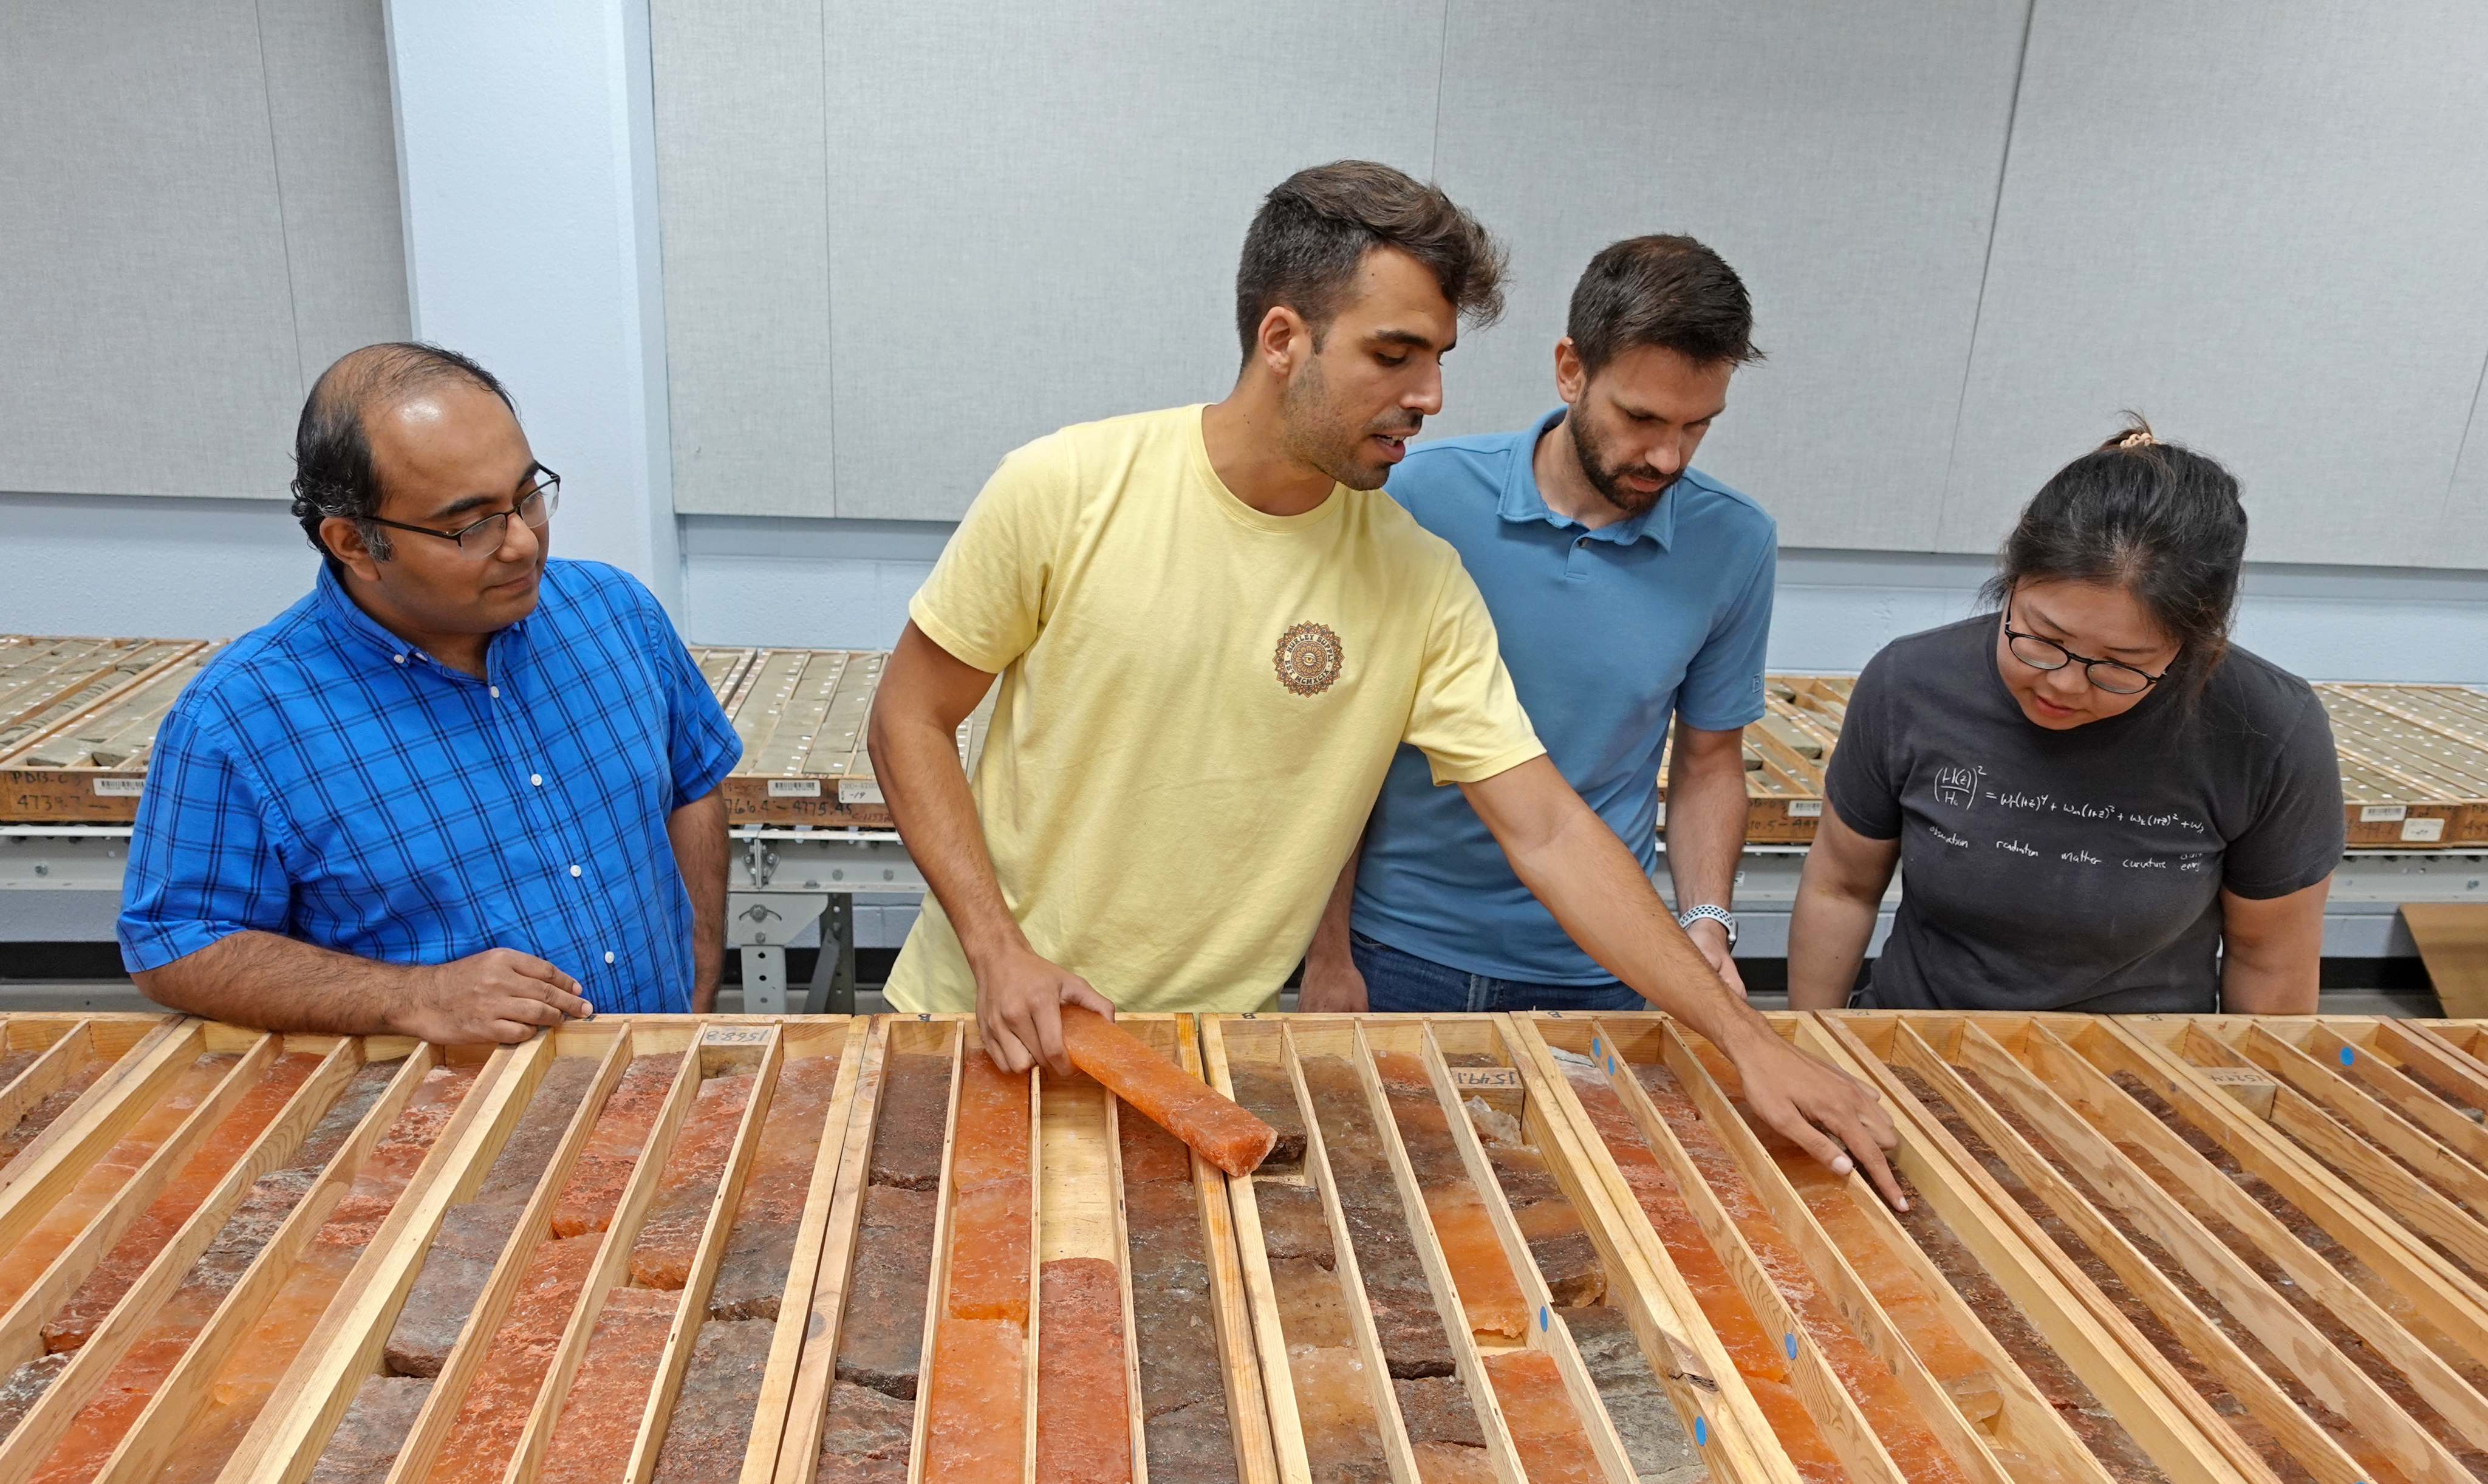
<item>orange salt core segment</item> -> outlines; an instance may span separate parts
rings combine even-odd
[[[1667,1172],[1648,1146],[1618,1096],[1599,1073],[1568,1066],[1567,1076],[1578,1099],[1773,1432],[1807,1484],[1842,1484],[1850,1476],[1795,1391],[1779,1340],[1766,1330],[1707,1240]]]
[[[1074,1064],[1144,1115],[1171,1131],[1227,1173],[1237,1176],[1251,1173],[1272,1150],[1277,1134],[1266,1123],[1192,1076],[1118,1026],[1087,1009],[1065,1006],[1060,1013],[1065,1047]]]
[[[312,1053],[290,1053],[276,1057],[198,1147],[181,1170],[88,1276],[65,1307],[42,1329],[45,1350],[57,1352],[80,1347],[273,1120],[323,1059]]]
[[[1031,1125],[1031,1082],[1027,1075],[1002,1072],[986,1056],[971,1055],[963,1059],[951,1171],[951,1182],[963,1191],[995,1180],[1024,1177],[1028,1169]]]
[[[1483,1361],[1530,1484],[1598,1484],[1606,1478],[1551,1356],[1539,1351],[1513,1351],[1485,1356]]]
[[[205,1484],[221,1472],[361,1255],[364,1245],[396,1203],[478,1077],[479,1066],[432,1068],[360,1167],[346,1196],[337,1204],[262,1316],[215,1376],[207,1402],[184,1431],[156,1484]]]
[[[749,1069],[736,1069],[703,1080],[671,1147],[654,1198],[631,1251],[630,1270],[634,1280],[648,1289],[678,1290],[685,1286],[715,1197],[757,1078]]]
[[[426,1477],[430,1484],[497,1484],[512,1459],[602,1240],[593,1236],[548,1241],[538,1245],[521,1275],[517,1291]]]
[[[939,1320],[929,1384],[923,1477],[929,1480],[999,1480],[1021,1475],[1025,1437],[1023,1330],[1021,1324],[1000,1320],[965,1320],[946,1315]]]
[[[609,1292],[583,1356],[567,1392],[537,1479],[538,1484],[610,1484],[621,1477],[636,1439],[680,1298],[679,1294],[650,1289],[617,1288]]]
[[[682,1052],[636,1056],[625,1070],[602,1108],[565,1185],[552,1217],[552,1234],[566,1238],[605,1230],[619,1205],[621,1195],[681,1065]]]
[[[103,1154],[0,1261],[0,1312],[14,1306],[59,1256],[210,1094],[240,1058],[231,1054],[202,1055],[176,1075],[155,1103],[130,1124],[121,1139]]]
[[[1477,1192],[1465,1184],[1428,1188],[1425,1193],[1427,1208],[1468,1323],[1473,1331],[1517,1338],[1526,1333],[1530,1309],[1519,1289],[1507,1255]]]
[[[1038,1484],[1127,1484],[1133,1476],[1120,1280],[1115,1265],[1097,1258],[1068,1258],[1045,1263],[1040,1270],[1040,1307],[1035,1476]]]

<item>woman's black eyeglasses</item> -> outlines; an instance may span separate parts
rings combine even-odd
[[[559,505],[560,476],[552,471],[539,467],[529,487],[520,495],[510,509],[488,515],[450,532],[374,517],[363,518],[375,525],[427,534],[455,543],[467,556],[481,556],[496,551],[506,536],[507,523],[515,514],[531,529],[544,529]]]
[[[2002,620],[2010,650],[2020,662],[2042,671],[2057,671],[2072,663],[2083,664],[2089,684],[2114,695],[2135,695],[2163,679],[2165,671],[2156,675],[2121,663],[2078,655],[2052,641],[2013,630],[2008,616]]]

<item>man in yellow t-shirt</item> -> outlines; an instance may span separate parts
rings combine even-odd
[[[1435,783],[1460,785],[1524,880],[1591,956],[1730,1053],[1754,1110],[1839,1170],[1852,1150],[1881,1182],[1893,1131],[1870,1090],[1790,1048],[1707,967],[1624,846],[1550,764],[1513,691],[1483,599],[1451,546],[1422,528],[1379,487],[1441,395],[1440,364],[1462,320],[1499,310],[1500,247],[1442,192],[1378,163],[1344,161],[1300,172],[1269,194],[1247,235],[1236,295],[1245,364],[1225,401],[1064,428],[1006,456],[920,589],[880,686],[868,737],[879,784],[932,891],[886,987],[896,1009],[977,1012],[986,1047],[1006,1070],[1063,1060],[1059,1007],[1239,1012],[1266,1008],[1306,948],[1400,742],[1424,752]],[[953,733],[1000,673],[1002,684],[973,790],[958,762]]]

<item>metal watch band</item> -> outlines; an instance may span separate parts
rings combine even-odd
[[[1734,915],[1722,907],[1706,903],[1696,905],[1678,915],[1677,920],[1681,928],[1688,928],[1697,920],[1709,919],[1719,923],[1724,928],[1729,946],[1734,948],[1739,936],[1738,922]]]

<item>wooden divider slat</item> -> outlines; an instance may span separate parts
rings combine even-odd
[[[1212,1318],[1219,1339],[1230,1431],[1237,1453],[1240,1484],[1276,1484],[1280,1470],[1270,1419],[1270,1404],[1255,1352],[1252,1307],[1238,1243],[1238,1208],[1230,1198],[1229,1178],[1195,1150],[1190,1158],[1210,1277]],[[1173,1027],[1173,1058],[1187,1073],[1214,1085],[1207,1063],[1208,1018],[1177,1014],[1167,1021]]]
[[[2271,1469],[2099,1290],[1885,1065],[1905,1066],[1927,1079],[2080,1238],[2139,1290],[2154,1311],[2192,1321],[2179,1332],[2216,1359],[2211,1370],[2237,1388],[2259,1420],[2270,1414],[2315,1435],[2311,1457],[2336,1459],[2350,1474],[2318,1474],[2325,1484],[2355,1484],[2356,1468],[2268,1377],[2181,1298],[2170,1282],[2100,1217],[1908,1028],[1896,1025],[1896,1045],[1878,1056],[1860,1040],[1850,1015],[1822,1015],[1794,1025],[1795,1045],[1867,1079],[1895,1110],[1901,1143],[1890,1157],[1905,1176],[2068,1364],[2170,1479],[2201,1484],[2217,1479],[2275,1480]]]
[[[1658,1026],[1665,1065],[1683,1086],[1762,1203],[1863,1345],[1896,1376],[1928,1427],[1967,1473],[1990,1484],[2008,1484],[2005,1470],[1956,1395],[1924,1365],[1870,1288],[1821,1226],[1797,1190],[1730,1103],[1729,1097],[1672,1022]],[[2011,1418],[2026,1428],[2020,1441],[2045,1451],[2058,1469],[2096,1476],[2097,1468],[2032,1391],[2026,1408],[2016,1406]],[[2001,1413],[2008,1384],[2021,1373],[2006,1359],[1989,1353],[1989,1384],[1998,1388],[1994,1400]],[[1959,1298],[1930,1265],[1914,1272],[1919,1297],[1940,1302],[1937,1297]],[[1981,1332],[1974,1324],[1965,1329],[1946,1313],[1965,1344]],[[1889,1214],[1879,1198],[1858,1203]],[[2044,1413],[2053,1429],[2033,1426]],[[1905,1241],[1900,1247],[1915,1253],[1915,1245]]]
[[[1765,1327],[1780,1329],[1789,1354],[1792,1384],[1828,1443],[1853,1476],[1869,1484],[1905,1484],[1905,1476],[1837,1375],[1668,1125],[1649,1099],[1602,1023],[1594,1022],[1594,1051],[1609,1083],[1653,1153],[1658,1157],[1708,1241]]]
[[[933,1237],[933,1254],[919,1351],[919,1372],[911,1435],[908,1484],[923,1484],[931,1385],[940,1319],[947,1309],[952,1218],[957,1193],[952,1176],[963,1057],[968,1051],[969,1025],[962,1021],[935,1022],[936,1032],[928,1036],[922,1022],[893,1021],[891,1037],[907,1046],[938,1045],[951,1061],[950,1084],[946,1106],[944,1138]]]
[[[2476,1362],[2488,1362],[2488,1327],[2475,1288],[2440,1257],[2413,1243],[2386,1217],[2193,1073],[2182,1060],[2102,1020],[2085,1027],[2077,1045],[2041,1027],[2029,1033],[2035,1070],[2060,1092],[2070,1083],[2166,1166],[2193,1171],[2227,1217],[2286,1270],[2295,1284],[2322,1298],[2357,1334],[2410,1379],[2421,1396],[2477,1446],[2488,1446],[2488,1399],[2468,1387],[2444,1358],[2409,1335],[2381,1306],[2302,1244],[2282,1224],[2210,1166],[2171,1130],[2142,1112],[2108,1078],[2112,1070],[2134,1073],[2257,1177],[2266,1181],[2403,1295]]]
[[[1350,1026],[1351,1060],[1367,1098],[1369,1114],[1375,1122],[1404,1218],[1453,1352],[1455,1366],[1480,1415],[1489,1465],[1511,1484],[1526,1484],[1525,1475],[1490,1376],[1486,1372],[1452,1273],[1382,1083],[1364,1021]],[[1614,1484],[1622,1453],[1618,1442],[1613,1458],[1600,1457]],[[1625,1466],[1621,1484],[1630,1484],[1630,1467]]]
[[[655,1194],[673,1143],[704,1079],[696,1042],[685,1047],[680,1064],[624,1186],[620,1201],[602,1235],[590,1271],[575,1300],[553,1361],[540,1382],[529,1422],[503,1475],[505,1484],[525,1484],[539,1463],[608,1295],[627,1280],[629,1250]],[[530,1254],[504,1257],[504,1264],[523,1272]],[[538,1188],[539,1198],[567,1183],[546,1180]],[[652,1048],[635,1048],[634,1056],[661,1054]],[[492,1333],[480,1335],[489,1345]]]
[[[874,1132],[877,1126],[894,1016],[854,1021],[838,1096],[846,1104],[841,1139],[834,1156],[825,1132],[822,1158],[836,1172],[825,1210],[821,1167],[817,1164],[807,1202],[805,1230],[810,1233],[816,1210],[820,1217],[820,1246],[807,1282],[802,1272],[803,1247],[799,1245],[797,1272],[791,1276],[763,1386],[762,1409],[738,1484],[766,1484],[773,1478],[809,1484],[817,1466],[826,1412],[831,1398]],[[784,1387],[783,1410],[772,1406],[773,1384]],[[767,1430],[774,1414],[781,1429],[773,1445]],[[796,1329],[790,1350],[789,1324]]]
[[[0,1194],[0,1252],[14,1248],[145,1112],[205,1047],[205,1030],[201,1022],[183,1020],[173,1034],[158,1042],[125,1078],[115,1079],[114,1090],[100,1099],[93,1096],[104,1087],[102,1077],[45,1132],[61,1135]]]
[[[1372,1315],[1368,1305],[1352,1237],[1327,1156],[1326,1142],[1304,1074],[1294,1026],[1280,1024],[1279,1044],[1285,1070],[1295,1094],[1306,1133],[1305,1168],[1320,1194],[1334,1247],[1334,1271],[1343,1290],[1353,1343],[1365,1371],[1386,1462],[1396,1484],[1418,1484],[1414,1458]],[[1504,1451],[1496,1463],[1497,1477],[1510,1484],[1513,1467],[1507,1434]],[[1482,1425],[1500,1428],[1500,1414],[1482,1413]],[[1474,1357],[1464,1377],[1477,1400]]]
[[[335,1044],[237,1162],[202,1201],[87,1339],[9,1439],[11,1446],[0,1450],[0,1484],[17,1484],[49,1450],[166,1298],[174,1293],[256,1179],[287,1158],[361,1065],[358,1047],[343,1042]],[[38,1316],[16,1344],[0,1347],[0,1368],[13,1368],[42,1350],[40,1326],[61,1306],[57,1302]]]
[[[1422,1059],[1438,1104],[1444,1111],[1467,1179],[1479,1196],[1526,1302],[1539,1322],[1523,1335],[1526,1348],[1543,1350],[1553,1357],[1583,1428],[1612,1481],[1632,1484],[1634,1470],[1569,1331],[1554,1313],[1554,1298],[1515,1220],[1468,1115],[1432,1024],[1422,1022],[1416,1027]]]
[[[0,1319],[0,1367],[10,1368],[43,1353],[40,1327],[71,1298],[90,1273],[155,1201],[222,1120],[251,1089],[279,1052],[282,1038],[261,1034],[170,1133],[109,1198],[106,1204],[58,1255],[42,1275]]]
[[[1540,1017],[1509,1017],[1505,1053],[1523,1082],[1523,1131],[1542,1152],[1564,1196],[1575,1207],[1611,1277],[1610,1296],[1619,1298],[1644,1354],[1717,1478],[1789,1484],[1799,1477],[1686,1284],[1579,1104],[1555,1058],[1557,1049],[1581,1055],[1594,1039],[1591,1021],[1551,1013]]]
[[[1270,1421],[1273,1473],[1284,1484],[1310,1484],[1310,1474],[1278,1311],[1254,1189],[1257,1176],[1248,1174],[1230,1180],[1229,1193],[1239,1256],[1240,1272],[1255,1341],[1256,1373]],[[1219,1020],[1205,1017],[1200,1022],[1204,1065],[1212,1087],[1232,1099],[1234,1087],[1227,1037]],[[1236,1392],[1233,1375],[1236,1359],[1230,1352],[1230,1399]]]
[[[431,1070],[442,1064],[439,1048],[418,1043],[401,1069],[229,1293],[137,1419],[98,1478],[97,1484],[134,1484],[154,1477],[168,1462],[179,1438],[207,1402],[213,1380],[278,1294],[311,1241],[352,1185],[362,1165]],[[66,1370],[55,1386],[71,1378]]]
[[[471,1195],[522,1112],[544,1069],[565,1043],[578,1046],[579,1030],[562,1030],[495,1051],[404,1192],[223,1473],[218,1484],[302,1484],[361,1383],[377,1370],[383,1344],[447,1209]],[[618,1071],[610,1057],[628,1053],[625,1031],[584,1032],[608,1058],[607,1072],[581,1105],[592,1107]],[[420,1443],[427,1462],[448,1418],[427,1406],[409,1441],[410,1451]],[[463,1377],[481,1357],[453,1351],[434,1388],[434,1399],[452,1382],[463,1391]],[[553,1162],[564,1172],[580,1135],[575,1122]],[[460,1350],[467,1350],[478,1321],[471,1317]],[[530,1213],[552,1198],[541,1190]],[[478,1314],[496,1297],[488,1289]],[[500,1309],[494,1307],[488,1322],[496,1327]]]
[[[2287,1358],[2302,1384],[2378,1441],[2394,1463],[2414,1477],[2453,1480],[2465,1472],[2440,1443],[2394,1407],[2378,1385],[2155,1181],[2127,1158],[2116,1144],[2131,1143],[2190,1183],[2198,1201],[2248,1235],[2304,1289],[2413,1381],[2433,1403],[2440,1394],[2455,1402],[2464,1389],[2442,1361],[2414,1343],[2373,1301],[2313,1254],[2168,1128],[2143,1113],[2106,1075],[2042,1026],[2024,1038],[2034,1064],[2026,1066],[1978,1025],[1964,1029],[1960,1061],[1997,1090],[2092,1185],[2171,1254],[2274,1355]],[[2115,1128],[2114,1142],[2094,1121]]]
[[[855,1214],[860,1208],[862,1180],[846,1178],[854,1143],[848,1134],[856,1108],[865,1105],[862,1089],[872,1021],[865,1016],[845,1020],[830,1052],[839,1059],[836,1086],[826,1114],[755,1411],[754,1422],[738,1484],[767,1484],[778,1470],[780,1453],[800,1434],[806,1466],[816,1457],[822,1409],[815,1408],[806,1421],[790,1411],[811,1358],[810,1347],[818,1346],[824,1366],[834,1363],[840,1320],[835,1305],[823,1326],[812,1328],[813,1299],[834,1233],[844,1230],[851,1245]],[[794,1484],[811,1484],[807,1470],[787,1475]],[[843,1249],[835,1282],[844,1287]],[[874,1053],[872,1079],[877,1084],[878,1054]]]

